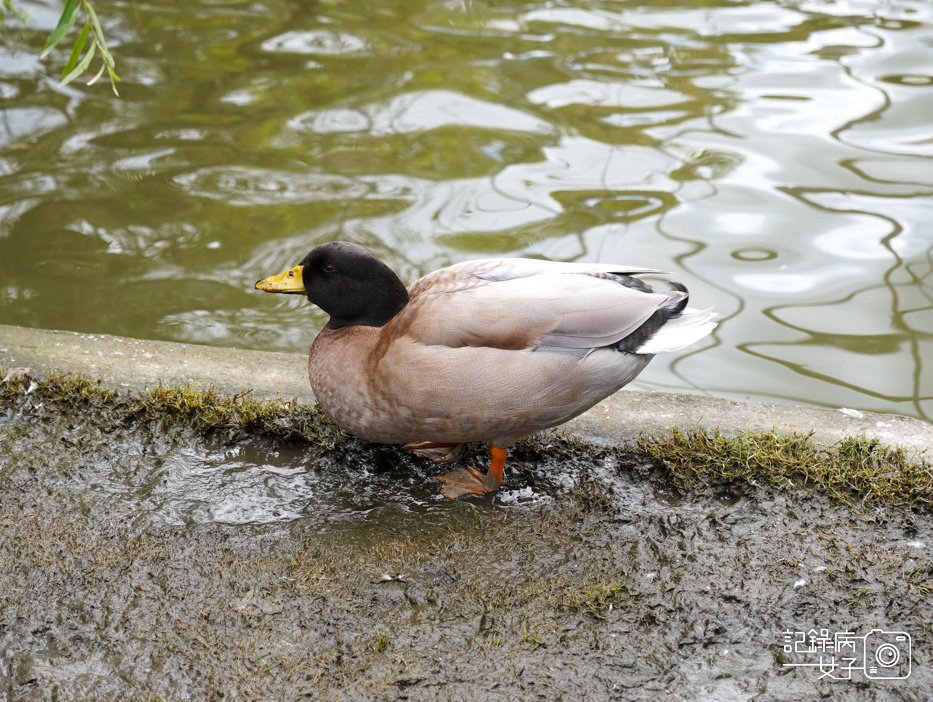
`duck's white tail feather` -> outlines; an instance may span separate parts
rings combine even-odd
[[[702,310],[688,307],[678,316],[671,319],[648,340],[637,349],[636,353],[643,354],[655,354],[680,350],[694,343],[709,334],[718,325],[714,320],[716,313],[711,309]]]

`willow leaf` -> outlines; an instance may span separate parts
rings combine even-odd
[[[105,36],[97,15],[96,12],[90,2],[85,2],[84,5],[86,11],[94,27],[95,35],[98,44],[103,52],[107,52],[107,46]]]
[[[68,61],[61,74],[63,76],[68,75],[77,64],[87,42],[91,27],[90,22],[86,22],[75,43]]]
[[[86,85],[91,86],[97,82],[103,74],[106,67],[105,63],[101,62],[101,65],[98,71],[92,79],[88,81]]]
[[[112,90],[115,96],[119,98],[119,93],[116,87],[116,82],[121,80],[114,70],[108,66],[107,69],[111,84]]]
[[[57,25],[48,38],[39,57],[44,58],[64,37],[73,25],[75,20],[75,13],[80,1],[81,0],[67,0]]]
[[[72,71],[61,80],[60,85],[65,86],[85,71],[86,71],[96,52],[96,43],[91,43],[88,50]]]
[[[113,58],[111,54],[107,48],[98,43],[98,47],[101,53],[102,59],[109,68],[114,69],[115,67],[115,63]]]

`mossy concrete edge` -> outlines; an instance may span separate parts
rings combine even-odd
[[[76,373],[95,378],[111,387],[142,388],[159,382],[209,387],[230,393],[251,391],[258,397],[285,397],[310,402],[314,399],[307,382],[306,358],[299,354],[245,350],[111,336],[0,325],[0,365],[29,368],[39,373]],[[739,401],[694,395],[623,390],[566,425],[567,430],[594,440],[616,443],[641,435],[668,434],[672,428],[719,430],[728,436],[753,431],[773,431],[790,434],[812,434],[812,441],[827,446],[849,436],[863,436],[904,448],[916,456],[933,454],[933,425],[913,417],[865,412],[847,412],[815,407]]]

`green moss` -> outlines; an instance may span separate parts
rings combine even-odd
[[[933,507],[933,467],[929,463],[911,460],[903,449],[885,446],[879,440],[862,437],[848,437],[827,449],[815,445],[808,436],[762,432],[750,433],[730,438],[717,431],[698,430],[687,432],[674,429],[669,437],[642,437],[636,442],[640,449],[663,465],[673,476],[681,489],[690,489],[701,480],[714,479],[743,482],[755,486],[762,482],[779,487],[805,487],[816,488],[847,504],[877,502],[926,509]]]
[[[37,379],[21,369],[12,369],[0,368],[2,398],[6,401],[15,401],[19,398],[33,396],[60,406],[76,407],[102,407],[109,404],[117,397],[117,393],[97,381],[78,375],[52,375],[44,379]]]
[[[160,384],[139,393],[137,405],[130,412],[143,419],[162,418],[187,421],[204,431],[262,435],[286,440],[319,443],[332,441],[337,430],[316,407],[294,401],[258,399],[249,394],[224,395],[213,389],[202,389],[191,386],[168,386]]]
[[[171,386],[162,384],[140,391],[117,392],[94,380],[78,375],[54,375],[40,379],[24,373],[8,372],[0,367],[0,377],[5,378],[0,387],[0,401],[3,405],[24,407],[44,405],[58,409],[108,411],[114,421],[133,422],[166,421],[187,423],[203,433],[222,433],[232,437],[240,435],[259,435],[282,440],[331,445],[347,436],[333,425],[315,406],[283,399],[259,399],[246,392],[233,395],[223,394],[212,388],[204,389],[189,385]]]
[[[912,460],[903,449],[886,446],[874,438],[849,437],[826,449],[813,444],[809,436],[760,431],[729,438],[717,431],[674,429],[668,437],[641,437],[631,446],[613,448],[596,446],[579,438],[545,434],[523,440],[512,452],[514,460],[536,462],[544,458],[593,463],[612,454],[619,466],[631,463],[632,451],[656,460],[680,489],[691,490],[701,482],[717,481],[740,482],[754,486],[764,483],[781,488],[815,488],[846,504],[875,502],[927,510],[933,509],[933,468],[926,460]],[[52,375],[41,380],[26,373],[0,368],[0,406],[27,408],[47,407],[109,413],[112,422],[185,422],[204,434],[220,433],[231,438],[259,436],[332,448],[355,440],[335,427],[315,406],[282,399],[258,399],[248,393],[231,395],[192,386],[159,385],[142,391],[115,391],[98,382],[78,375]],[[612,495],[584,476],[580,491],[588,506],[613,511]]]

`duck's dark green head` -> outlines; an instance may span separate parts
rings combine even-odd
[[[280,274],[256,282],[255,288],[268,292],[306,295],[309,300],[331,316],[327,328],[336,329],[350,325],[382,326],[395,316],[408,302],[407,290],[394,272],[366,248],[347,242],[331,242],[315,248],[296,266]]]

